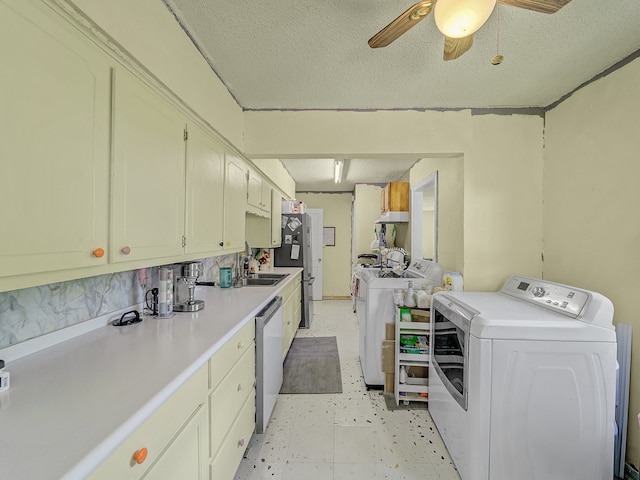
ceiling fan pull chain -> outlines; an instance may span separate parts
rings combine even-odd
[[[492,58],[491,62],[493,65],[497,65],[501,64],[504,58],[500,53],[499,43],[500,39],[500,12],[499,8],[500,4],[498,1],[496,4],[497,27],[496,55]]]

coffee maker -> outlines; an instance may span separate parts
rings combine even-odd
[[[204,301],[194,299],[196,280],[202,274],[203,268],[202,262],[185,262],[174,265],[174,289],[173,310],[177,312],[195,312],[204,308]]]

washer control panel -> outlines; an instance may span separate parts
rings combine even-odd
[[[547,281],[520,276],[512,276],[505,284],[500,292],[508,295],[573,318],[578,318],[583,314],[591,299],[591,293],[565,285]]]

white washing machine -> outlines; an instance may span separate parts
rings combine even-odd
[[[613,307],[610,301],[600,294],[550,282],[514,275],[498,293],[445,292],[434,295],[432,302],[431,366],[429,392],[429,411],[463,480],[611,480],[613,472],[613,450],[615,415],[616,365],[616,335],[612,324]]]
[[[443,269],[438,263],[426,260],[414,260],[403,273],[404,277],[392,276],[380,277],[381,269],[363,269],[360,274],[360,284],[359,297],[356,297],[356,313],[359,325],[359,345],[360,361],[365,382],[369,386],[384,386],[385,375],[382,369],[382,343],[385,338],[385,323],[393,323],[395,319],[395,305],[393,301],[393,290],[399,288],[407,289],[410,280],[413,285],[414,291],[421,288],[426,283],[435,286],[442,286]]]

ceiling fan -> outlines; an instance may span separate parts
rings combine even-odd
[[[550,14],[556,12],[572,0],[424,0],[415,4],[381,30],[368,41],[370,48],[378,48],[387,46],[429,15],[433,10],[437,27],[445,37],[443,60],[449,60],[457,59],[472,47],[474,34],[488,19],[497,3],[516,7],[537,12]]]

